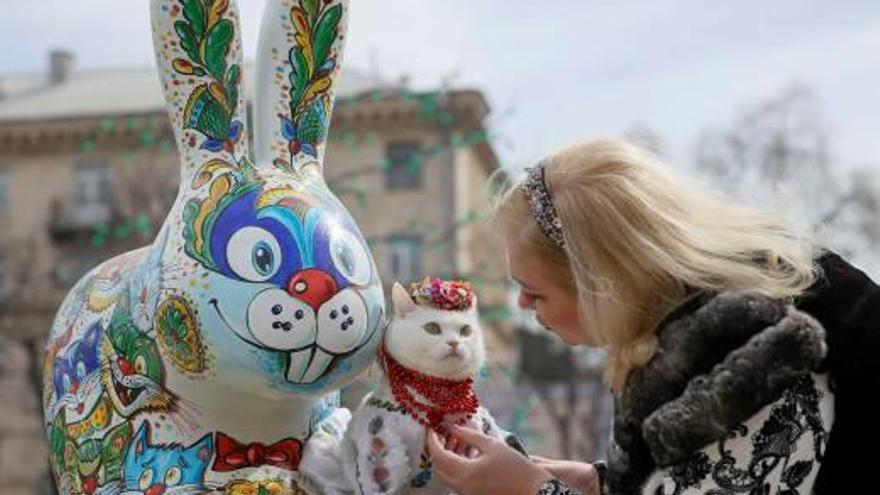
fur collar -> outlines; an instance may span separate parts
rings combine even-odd
[[[714,294],[699,292],[693,294],[663,321],[658,332],[658,351],[649,363],[631,373],[615,404],[613,435],[609,449],[607,494],[639,493],[642,484],[656,467],[666,467],[685,460],[691,453],[725,436],[729,429],[743,422],[771,402],[807,372],[820,369],[826,353],[824,329],[815,319],[777,300],[749,291],[737,291]]]

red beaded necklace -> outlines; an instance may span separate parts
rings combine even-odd
[[[473,378],[470,377],[460,381],[431,376],[405,367],[394,359],[381,344],[379,354],[395,399],[406,412],[420,423],[443,434],[441,425],[448,415],[464,415],[455,421],[459,424],[463,424],[475,414],[479,405],[478,399],[473,389]],[[420,402],[409,389],[413,389],[426,399],[428,403]]]

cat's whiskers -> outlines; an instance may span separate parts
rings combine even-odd
[[[201,409],[193,402],[181,397],[177,397],[173,399],[175,412],[167,416],[175,425],[179,431],[188,434],[195,434],[202,428],[197,418],[201,417]]]
[[[94,495],[105,495],[118,494],[124,488],[122,480],[113,480],[104,485],[94,492]]]

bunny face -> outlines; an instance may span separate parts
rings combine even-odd
[[[223,192],[204,200],[190,202],[184,210],[185,252],[215,276],[227,280],[210,294],[208,311],[216,314],[225,329],[258,349],[285,355],[283,375],[286,383],[317,386],[347,368],[337,366],[364,347],[375,348],[382,296],[376,269],[363,238],[346,211],[319,182],[296,182],[272,175],[265,179],[235,181],[224,176],[214,180],[221,181],[213,190]]]
[[[277,389],[310,393],[331,389],[363,368],[375,353],[384,304],[378,273],[365,241],[343,205],[328,190],[322,178],[322,162],[343,45],[346,5],[336,1],[273,0],[268,3],[258,51],[254,119],[246,119],[242,92],[241,47],[232,3],[213,3],[210,12],[198,9],[199,0],[187,0],[178,16],[154,6],[154,16],[159,22],[157,53],[179,148],[183,156],[179,220],[171,225],[188,258],[198,261],[210,290],[180,284],[177,289],[197,305],[203,340],[216,343],[217,358],[240,371],[261,374]],[[253,154],[246,138],[250,121],[254,125]],[[168,37],[179,41],[179,50],[166,51]]]

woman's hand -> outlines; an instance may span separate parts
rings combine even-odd
[[[574,461],[546,459],[538,456],[530,456],[533,462],[538,466],[549,472],[555,478],[564,482],[572,488],[586,495],[591,494],[600,494],[598,471],[591,464]]]
[[[471,429],[454,426],[446,440],[439,437],[433,430],[429,429],[426,440],[428,452],[431,456],[433,472],[442,482],[461,495],[535,495],[543,483],[553,478],[551,474],[500,440]]]

